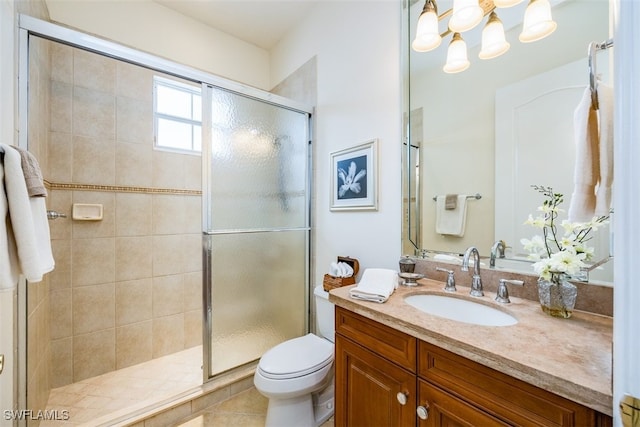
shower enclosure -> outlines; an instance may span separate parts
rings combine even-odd
[[[20,145],[37,155],[49,192],[47,208],[67,215],[50,222],[56,269],[40,284],[22,284],[19,290],[20,407],[36,410],[51,408],[50,390],[62,391],[65,398],[97,378],[150,364],[149,387],[162,390],[143,390],[138,382],[126,386],[132,398],[161,396],[166,403],[167,391],[183,392],[213,378],[256,361],[271,346],[309,331],[310,107],[33,18],[20,15]],[[189,131],[193,142],[189,147],[158,147],[159,129],[167,123],[159,101],[158,80],[185,90],[193,113],[188,119],[179,116],[171,125],[174,132],[163,142]],[[97,222],[72,218],[73,206],[88,205],[103,207],[103,218]],[[176,373],[163,372],[168,363],[185,364],[177,355],[188,354],[189,368]],[[112,390],[114,407],[121,408],[126,402],[121,393]],[[123,382],[121,377],[101,382]]]

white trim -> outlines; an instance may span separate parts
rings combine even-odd
[[[615,0],[614,22],[615,26],[614,43],[615,119],[614,129],[615,135],[614,160],[615,164],[614,177],[615,186],[614,191],[614,252],[616,259],[614,268],[615,288],[614,296],[613,391],[614,426],[622,426],[619,408],[619,402],[625,393],[640,398],[640,342],[638,338],[637,327],[640,323],[640,273],[634,255],[640,251],[640,168],[640,92],[640,3],[629,0]]]

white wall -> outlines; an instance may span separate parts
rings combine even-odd
[[[317,101],[314,144],[315,168],[314,184],[315,268],[312,278],[313,284],[321,284],[330,263],[339,255],[357,258],[362,268],[375,267],[397,268],[400,255],[401,201],[400,155],[401,151],[401,77],[400,70],[401,2],[392,0],[380,1],[346,1],[322,2],[271,51],[271,66],[272,84],[277,83],[315,55],[317,56]],[[357,145],[373,138],[378,138],[379,188],[379,211],[358,212],[330,212],[330,152]]]
[[[47,0],[51,20],[164,58],[210,72],[223,77],[266,90],[270,89],[269,82],[269,56],[267,51],[228,35],[169,9],[157,3],[148,0],[134,1],[107,1]]]

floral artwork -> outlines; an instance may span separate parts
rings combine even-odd
[[[376,139],[352,148],[331,153],[332,180],[331,187],[331,210],[377,210],[377,193],[376,170],[377,166],[376,155]]]
[[[585,261],[589,261],[593,257],[594,249],[586,244],[592,237],[592,233],[608,223],[609,215],[594,217],[591,221],[582,223],[563,220],[558,225],[558,215],[564,210],[559,207],[563,201],[563,195],[559,193],[554,193],[552,187],[533,186],[533,188],[543,194],[546,198],[541,206],[536,209],[539,213],[535,218],[531,213],[525,223],[541,230],[542,235],[535,235],[530,239],[521,239],[524,248],[529,254],[529,258],[536,261],[532,267],[542,280],[550,280],[553,273],[563,273],[569,275],[577,275],[583,267],[587,267]]]
[[[359,156],[359,157],[338,162],[338,176],[339,180],[338,185],[338,199],[344,199],[367,197],[367,190],[366,179],[361,179],[366,176],[366,156]]]

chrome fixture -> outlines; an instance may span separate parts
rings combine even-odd
[[[510,303],[509,295],[506,283],[519,286],[524,286],[524,282],[520,280],[514,280],[500,279],[498,288],[495,300],[500,303]]]
[[[589,273],[596,268],[604,264],[613,259],[613,256],[608,256],[592,264],[587,265],[586,267],[582,267],[577,274],[570,276],[574,279],[584,282],[589,282]]]
[[[476,247],[472,246],[465,251],[462,262],[461,271],[469,272],[469,258],[473,253],[474,268],[474,272],[472,280],[470,295],[472,296],[479,297],[484,296],[483,287],[481,278],[480,273],[480,256],[478,251]]]
[[[54,220],[60,218],[66,218],[67,216],[66,214],[60,213],[56,211],[52,210],[47,210],[47,216],[48,220]]]
[[[467,48],[461,34],[474,28],[489,14],[489,17],[482,32],[482,42],[479,59],[490,59],[498,57],[509,50],[510,45],[506,40],[504,27],[495,9],[509,8],[523,1],[521,0],[454,0],[452,8],[439,15],[436,0],[426,0],[422,11],[417,21],[416,34],[412,44],[413,50],[417,52],[426,52],[437,48],[441,43],[443,37],[453,33],[448,52],[446,63],[443,70],[448,73],[456,73],[466,70],[470,64],[467,58]],[[549,0],[530,0],[523,17],[522,31],[519,36],[519,40],[524,43],[534,42],[543,39],[555,31],[557,24],[552,18]],[[439,21],[449,18],[446,30],[440,34]]]
[[[455,284],[455,282],[454,271],[439,267],[436,267],[435,270],[437,271],[446,272],[448,275],[445,287],[444,286],[444,291],[447,292],[456,292],[457,290]]]
[[[496,257],[503,258],[505,258],[505,254],[506,244],[503,240],[497,240],[491,248],[490,257],[490,267],[495,267],[495,265]]]

